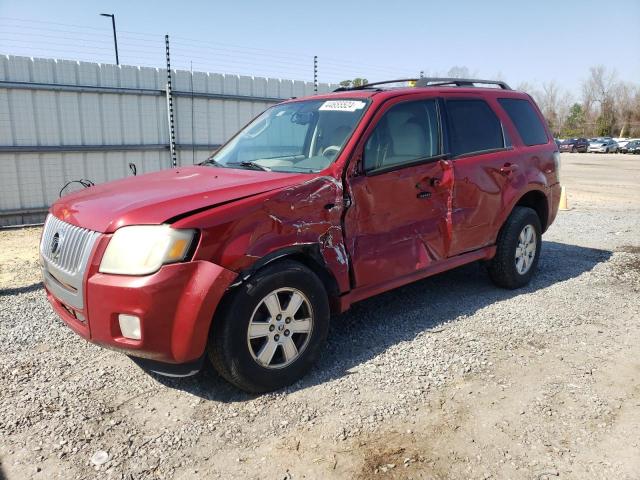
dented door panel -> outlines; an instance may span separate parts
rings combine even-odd
[[[446,220],[447,188],[440,185],[443,172],[440,162],[436,161],[374,176],[364,176],[353,179],[351,185],[353,204],[347,213],[345,221],[347,234],[350,238],[355,284],[360,287],[373,284],[421,270],[446,256],[447,236]]]
[[[506,174],[500,170],[506,164],[515,162],[513,151],[508,150],[499,152],[465,157],[453,160],[454,178],[452,216],[452,245],[448,255],[452,256],[491,244],[495,241],[494,229],[495,221],[505,207],[505,196],[506,190],[510,189],[512,180],[516,173]]]

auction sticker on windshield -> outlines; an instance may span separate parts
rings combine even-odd
[[[328,100],[330,101],[325,101],[319,109],[321,111],[339,111],[354,112],[357,110],[361,110],[367,104],[363,101],[349,100]]]

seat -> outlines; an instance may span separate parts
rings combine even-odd
[[[427,156],[429,151],[426,136],[426,128],[416,115],[405,110],[390,111],[388,115],[388,123],[389,135],[391,143],[388,153],[382,161],[382,166],[394,165],[414,159]]]

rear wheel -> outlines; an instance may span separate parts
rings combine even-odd
[[[490,277],[495,284],[501,287],[511,289],[519,288],[530,282],[538,263],[541,246],[541,225],[540,220],[535,210],[527,207],[515,207],[498,236],[496,256],[488,262],[487,266]]]
[[[577,151],[576,147],[572,147],[571,152],[572,153],[576,153]]]
[[[287,260],[275,263],[258,272],[250,280],[239,286],[214,319],[207,352],[213,365],[223,378],[242,390],[252,393],[261,393],[281,388],[294,382],[305,374],[317,358],[326,339],[329,323],[329,309],[328,300],[323,284],[313,272],[300,263]]]

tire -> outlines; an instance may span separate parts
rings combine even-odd
[[[238,388],[249,393],[262,393],[275,390],[294,383],[306,373],[318,358],[327,337],[330,314],[328,298],[322,282],[309,268],[297,262],[286,260],[268,265],[242,284],[227,298],[214,318],[207,349],[212,364],[221,376]],[[293,314],[285,312],[295,294],[302,302]],[[294,328],[301,330],[307,328],[309,333],[293,332]],[[255,338],[249,339],[250,324],[254,333]],[[280,317],[275,317],[274,312],[279,312]],[[308,323],[302,317],[312,319]],[[264,363],[269,358],[269,364]]]
[[[539,259],[541,247],[541,224],[537,213],[532,208],[516,206],[513,210],[500,231],[497,241],[497,249],[495,257],[487,263],[487,268],[490,278],[497,286],[508,289],[515,289],[527,285],[535,272]],[[535,240],[532,256],[527,255],[526,262],[521,255],[519,264],[515,254],[524,250],[518,250],[521,241],[521,237],[527,227],[533,230],[531,238]],[[524,261],[528,266],[525,271],[521,270],[523,263]],[[531,248],[527,246],[526,253],[531,254]]]
[[[571,151],[571,153],[576,153],[577,151],[577,150],[574,146]]]

